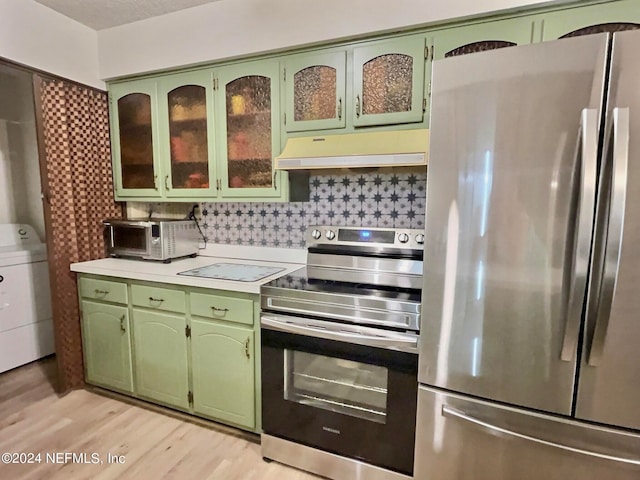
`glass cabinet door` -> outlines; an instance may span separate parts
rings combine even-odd
[[[218,147],[220,162],[220,179],[217,186],[224,197],[279,197],[282,186],[279,173],[273,171],[273,158],[279,151],[279,139],[278,120],[279,116],[278,73],[278,63],[274,60],[236,65],[220,69],[217,83],[218,87],[216,107],[218,114]]]
[[[346,51],[309,56],[301,56],[288,59],[284,65],[285,97],[286,110],[285,115],[286,131],[317,130],[335,128],[343,128],[345,124],[344,108],[346,81]]]
[[[423,100],[425,96],[424,89],[426,40],[424,36],[414,36],[378,42],[371,45],[353,48],[354,74],[353,121],[354,126],[419,122],[423,120]]]
[[[110,88],[110,98],[112,109],[112,142],[116,196],[123,195],[127,196],[156,197],[161,196],[158,180],[158,159],[157,142],[158,134],[156,124],[156,92],[155,81],[142,81],[117,84]]]
[[[543,26],[544,26],[542,39],[543,41],[576,36],[608,32],[613,33],[620,31],[640,28],[640,6],[637,0],[625,0],[598,5],[586,6],[574,9],[569,9],[550,13],[542,16]]]
[[[524,18],[517,18],[452,28],[433,32],[433,41],[434,47],[433,56],[434,60],[500,48],[532,43],[532,32],[533,22],[531,18]]]
[[[213,80],[210,70],[169,76],[161,78],[159,82],[159,109],[161,113],[161,130],[164,143],[161,150],[162,154],[163,177],[162,186],[167,197],[189,197],[216,196],[215,184],[213,139],[208,134],[214,130],[212,125],[213,115]]]

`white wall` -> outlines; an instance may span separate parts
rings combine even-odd
[[[32,0],[0,0],[0,56],[4,58],[95,87],[104,89],[105,85],[100,79],[97,54],[97,32]]]
[[[101,78],[106,79],[269,51],[414,26],[430,24],[457,18],[552,3],[547,0],[282,0],[223,0],[122,26],[98,31],[98,47]]]

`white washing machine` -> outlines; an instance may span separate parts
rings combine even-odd
[[[49,276],[46,247],[30,225],[22,224],[0,224],[0,373],[30,362],[55,352],[54,341]]]

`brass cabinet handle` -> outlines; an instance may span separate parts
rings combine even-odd
[[[360,118],[360,98],[359,94],[357,95],[356,96],[356,117]]]
[[[94,291],[96,295],[105,295],[105,296],[109,294],[109,291],[99,289],[95,289]]]
[[[227,308],[218,308],[214,306],[211,306],[211,308],[213,311],[214,312],[227,312],[230,310]]]
[[[161,303],[164,302],[164,299],[155,298],[150,296],[149,299],[152,302],[157,302]]]
[[[245,354],[248,360],[249,359],[251,358],[250,349],[250,338],[249,336],[245,342]]]
[[[337,114],[339,120],[341,120],[342,114],[342,101],[341,96],[338,101],[338,105]]]
[[[159,176],[155,175],[154,176],[154,188],[157,192],[158,191],[157,178]]]
[[[169,175],[166,175],[165,178],[165,188],[166,190],[170,190],[170,187],[168,182],[169,180]]]
[[[122,333],[126,333],[126,330],[124,322],[125,322],[126,316],[124,315],[122,315],[120,319],[120,328]]]
[[[277,192],[277,173],[279,172],[274,172],[273,179],[274,188]]]

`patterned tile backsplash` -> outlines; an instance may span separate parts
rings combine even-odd
[[[389,173],[344,173],[310,177],[310,200],[306,202],[276,203],[255,203],[245,202],[223,203],[204,202],[200,204],[199,223],[209,243],[214,243],[293,248],[305,248],[304,234],[308,226],[318,224],[343,226],[424,228],[426,193],[426,173],[412,170],[406,173],[397,171]],[[164,214],[154,205],[154,214]]]

